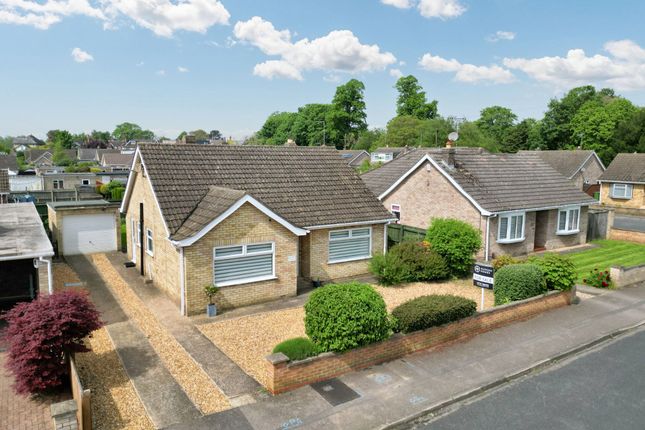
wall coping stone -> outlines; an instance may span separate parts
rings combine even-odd
[[[76,414],[77,410],[77,405],[75,400],[68,400],[56,403],[51,405],[50,408],[52,418],[56,418],[64,416],[71,414]]]

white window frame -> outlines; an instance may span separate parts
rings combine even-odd
[[[254,243],[219,246],[213,248],[213,254],[212,273],[213,284],[219,287],[224,287],[264,281],[268,280],[277,279],[276,272],[276,251],[275,242],[271,241],[272,242],[260,242]],[[268,275],[246,278],[224,282],[216,283],[215,278],[215,265],[217,261],[234,259],[251,255],[266,255],[271,253],[272,257],[272,274]],[[216,257],[216,251],[220,249],[231,248],[233,247],[242,247],[242,253],[230,256]],[[266,244],[271,244],[271,251],[266,251],[256,252],[249,254],[247,252],[247,247],[255,245],[264,245]]]
[[[581,206],[572,206],[568,207],[559,209],[556,222],[556,235],[569,235],[576,234],[580,232],[580,224]],[[571,220],[571,214],[573,210],[578,210],[576,224],[576,229],[569,229],[569,225]],[[560,214],[564,212],[566,213],[565,222],[565,229],[563,230],[560,229]]]
[[[633,184],[617,183],[613,183],[611,190],[611,198],[616,199],[630,200],[633,196]],[[616,194],[616,187],[622,187],[624,195],[620,196]]]
[[[330,230],[328,234],[328,264],[333,264],[364,260],[368,259],[372,257],[372,247],[373,233],[371,225],[370,227],[359,227],[346,229]],[[334,260],[329,259],[329,245],[333,242],[344,241],[353,239],[352,232],[355,230],[363,230],[368,228],[369,232],[369,253],[367,256],[363,256],[344,259]],[[346,238],[332,238],[331,235],[333,233],[342,232],[343,231],[348,231],[350,235]]]
[[[397,219],[396,223],[399,224],[401,221],[401,205],[399,204],[391,204],[391,212]]]
[[[91,185],[90,179],[81,179],[81,185],[87,186]]]
[[[155,255],[154,254],[154,241],[152,229],[146,228],[145,247],[146,253],[151,256]],[[150,243],[152,243],[152,249],[150,249]]]
[[[52,182],[53,189],[57,190],[58,189],[64,189],[64,180],[62,179],[53,179]]]
[[[141,245],[141,227],[140,223],[136,220],[134,220],[136,227],[136,244],[139,248]]]
[[[498,243],[504,244],[517,243],[521,242],[525,240],[526,216],[526,211],[517,211],[515,212],[510,212],[499,214],[498,219],[497,244]],[[509,239],[511,228],[511,218],[518,216],[522,216],[522,234],[520,238]],[[507,226],[506,231],[506,239],[500,239],[501,235],[502,218],[508,218]]]

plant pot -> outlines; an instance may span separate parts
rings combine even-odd
[[[207,307],[207,316],[210,317],[215,317],[217,314],[217,309],[215,304],[208,304]]]
[[[313,280],[312,282],[313,288],[317,288],[321,287],[323,283],[321,282],[323,281],[317,280]]]

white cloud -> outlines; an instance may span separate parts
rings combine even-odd
[[[391,76],[397,79],[398,79],[404,76],[401,70],[397,68],[393,68],[395,69],[390,69],[389,72],[390,76]]]
[[[413,5],[413,0],[381,0],[381,3],[398,8],[403,9],[408,9],[412,7]]]
[[[381,0],[381,3],[401,9],[409,9],[415,6],[423,17],[430,18],[438,18],[443,20],[448,19],[455,18],[463,14],[467,10],[466,7],[461,4],[459,0]]]
[[[509,40],[507,41],[513,40],[515,39],[516,33],[508,31],[497,31],[496,33],[487,37],[486,40],[490,42],[495,42],[503,40]]]
[[[257,47],[266,55],[279,57],[279,60],[272,60],[256,65],[254,74],[269,78],[280,77],[301,80],[303,71],[314,70],[355,73],[381,70],[396,62],[395,56],[388,52],[382,52],[378,45],[363,45],[352,32],[347,30],[335,30],[325,36],[311,40],[306,38],[293,42],[291,32],[287,30],[276,30],[272,23],[256,16],[247,21],[235,23],[234,35],[239,40]]]
[[[40,29],[46,29],[56,23],[61,21],[63,17],[74,15],[81,15],[98,19],[102,21],[105,29],[113,29],[118,26],[118,22],[124,19],[131,19],[140,26],[149,29],[159,36],[168,37],[172,36],[174,32],[179,30],[205,33],[210,26],[217,24],[228,24],[230,14],[219,0],[91,0],[60,0],[47,0],[43,3],[33,0],[0,0],[0,23],[7,23],[23,25],[30,25]]]
[[[189,69],[185,67],[180,66],[177,68],[178,72],[182,73],[186,73],[189,72]]]
[[[154,73],[159,76],[164,76],[166,75],[166,71],[162,69],[160,70],[158,70]]]
[[[94,60],[93,56],[87,52],[77,47],[76,47],[71,51],[71,55],[75,62],[82,63]]]
[[[341,76],[340,76],[337,74],[331,73],[333,74],[326,75],[323,77],[323,81],[331,83],[338,83],[342,81]]]
[[[522,71],[537,81],[550,84],[559,89],[563,89],[573,86],[588,84],[606,85],[619,90],[640,90],[645,89],[645,50],[631,40],[609,41],[604,45],[604,49],[609,55],[597,54],[589,57],[583,49],[570,49],[565,57],[558,56],[535,58],[506,58],[502,61],[506,67]]]
[[[485,82],[486,81],[494,83],[508,83],[514,80],[513,74],[508,70],[497,65],[485,66],[478,66],[471,64],[463,64],[455,59],[447,59],[427,53],[426,52],[418,63],[423,69],[433,72],[454,72],[456,81],[471,83]]]

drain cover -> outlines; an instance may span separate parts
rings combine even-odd
[[[338,379],[333,379],[312,384],[311,387],[333,406],[336,406],[350,401],[360,397],[360,395]]]

